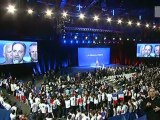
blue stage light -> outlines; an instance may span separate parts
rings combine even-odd
[[[73,40],[71,40],[70,42],[72,45],[73,41]]]
[[[65,43],[66,43],[66,40],[62,41]]]
[[[83,43],[85,43],[84,39],[82,42]]]
[[[92,43],[90,42],[92,41],[88,41],[88,44]]]
[[[76,42],[78,45],[78,40]]]

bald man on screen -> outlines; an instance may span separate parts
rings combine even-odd
[[[12,45],[11,43],[7,43],[9,44],[5,44],[3,48],[3,55],[5,59],[5,62],[2,64],[13,64],[13,58]]]

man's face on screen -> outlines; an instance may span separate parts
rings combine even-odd
[[[160,46],[156,46],[155,49],[155,55],[159,56],[160,54]]]
[[[38,60],[37,47],[37,45],[34,45],[30,47],[30,55],[33,62],[37,62]]]
[[[5,57],[7,61],[11,62],[13,58],[12,53],[12,45],[6,45],[5,51],[4,55],[5,53]]]
[[[147,55],[147,56],[151,54],[152,50],[152,47],[150,45],[146,45],[144,49],[145,55]]]
[[[13,60],[16,61],[21,62],[23,59],[25,53],[25,49],[23,45],[19,44],[15,44],[13,47]]]

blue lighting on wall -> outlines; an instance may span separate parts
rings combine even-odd
[[[115,10],[113,8],[112,13],[113,17],[115,14]]]
[[[78,44],[78,40],[76,40],[77,45]]]

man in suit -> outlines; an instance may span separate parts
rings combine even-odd
[[[38,62],[38,58],[37,49],[37,43],[32,43],[29,47],[29,53],[31,58],[31,62]]]
[[[20,42],[14,42],[12,46],[13,56],[13,62],[14,64],[23,63],[28,63],[22,58],[25,56],[26,50],[26,45],[24,43]]]
[[[5,62],[2,64],[13,64],[13,60],[12,51],[12,44],[10,43],[6,44],[5,44],[3,48],[3,55],[5,59]]]
[[[144,57],[154,57],[152,54],[152,49],[153,49],[152,45],[145,45],[144,48]]]
[[[160,45],[155,45],[154,51],[155,53],[155,57],[160,57]]]

